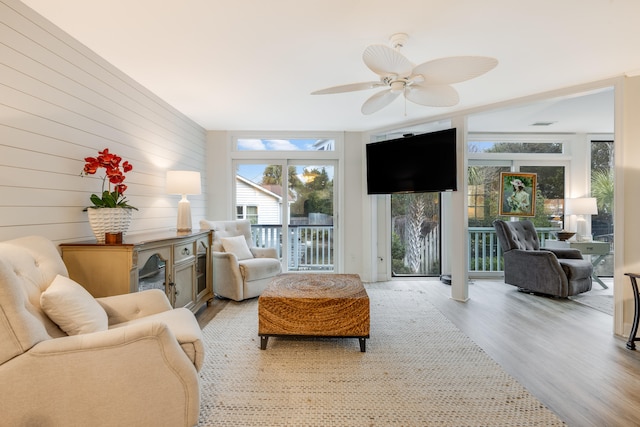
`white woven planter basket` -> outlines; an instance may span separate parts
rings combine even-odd
[[[105,243],[105,233],[126,233],[130,225],[132,217],[133,209],[129,208],[88,208],[87,211],[90,224],[94,235],[98,243]]]

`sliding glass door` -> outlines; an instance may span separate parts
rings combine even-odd
[[[335,234],[334,230],[335,202],[334,186],[335,176],[335,165],[329,161],[323,162],[283,159],[266,163],[235,161],[235,200],[236,218],[241,219],[249,219],[252,223],[252,233],[255,244],[259,246],[276,248],[286,271],[335,271]]]
[[[441,271],[440,259],[440,239],[441,235],[440,218],[440,193],[414,193],[410,194],[391,194],[391,203],[392,233],[391,240],[392,276],[439,276]]]

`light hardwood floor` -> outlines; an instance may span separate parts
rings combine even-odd
[[[624,340],[614,336],[611,316],[567,299],[548,298],[518,292],[515,287],[496,281],[474,281],[470,288],[470,300],[464,303],[450,299],[450,287],[438,281],[410,280],[393,280],[388,286],[419,288],[428,294],[430,302],[526,388],[570,426],[580,427],[589,426],[640,426],[640,352],[626,350]],[[226,305],[225,301],[214,300],[213,304],[200,312],[198,318],[202,327]]]

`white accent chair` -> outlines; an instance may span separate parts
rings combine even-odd
[[[98,426],[195,426],[198,422],[200,405],[199,372],[204,360],[204,349],[201,331],[193,313],[183,308],[173,309],[163,291],[153,290],[95,299],[81,286],[71,280],[56,246],[45,237],[31,236],[0,243],[0,415],[0,424],[15,426],[68,426],[75,425]]]
[[[282,267],[275,248],[264,248],[256,247],[252,241],[250,220],[220,221],[200,220],[200,228],[204,230],[213,230],[212,253],[213,289],[216,296],[239,301],[259,296],[273,277],[281,273]],[[239,236],[245,237],[234,242],[233,238]]]

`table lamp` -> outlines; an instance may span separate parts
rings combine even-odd
[[[178,204],[177,231],[191,231],[192,227],[192,223],[190,207],[190,203],[187,199],[186,195],[197,195],[201,194],[201,183],[200,172],[190,171],[167,171],[166,180],[166,190],[167,194],[180,194],[182,197]]]
[[[598,212],[596,198],[586,197],[582,198],[565,199],[565,215],[577,215],[576,224],[576,239],[579,241],[590,241],[591,237],[587,235],[587,227],[585,215],[596,215]]]

